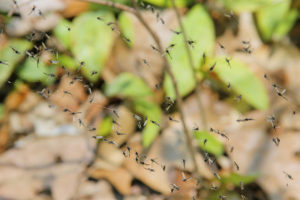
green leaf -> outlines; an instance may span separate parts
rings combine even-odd
[[[198,141],[198,143],[201,149],[203,149],[203,150],[213,154],[217,156],[219,156],[223,154],[224,152],[224,147],[223,143],[218,140],[215,136],[210,133],[206,131],[194,131],[194,136]],[[205,138],[207,141],[205,145],[204,146],[204,142]]]
[[[24,80],[30,82],[41,82],[45,84],[46,85],[48,85],[54,82],[55,80],[55,78],[50,77],[44,74],[44,73],[49,74],[56,74],[56,66],[46,66],[45,63],[41,62],[39,63],[39,67],[37,67],[37,65],[36,60],[32,59],[33,58],[28,58],[23,64],[18,67],[16,71],[17,71],[18,76]]]
[[[114,37],[113,32],[109,26],[105,24],[108,22],[114,22],[114,17],[112,13],[103,11],[99,11],[97,12],[86,12],[74,19],[72,26],[71,35],[71,49],[77,60],[85,62],[86,67],[82,67],[81,70],[84,76],[89,80],[93,82],[97,81],[101,75],[101,71],[103,68],[107,60],[113,45],[113,41]],[[97,17],[101,17],[105,19],[105,22],[98,20],[97,21]],[[96,71],[99,73],[96,75],[91,75],[91,71]]]
[[[1,102],[0,104],[0,120],[2,120],[4,116],[4,109],[5,109],[3,104]]]
[[[138,77],[132,74],[128,73],[122,73],[110,84],[106,85],[105,90],[105,94],[108,96],[120,96],[124,98],[128,98],[132,101],[133,105],[135,111],[144,115],[148,117],[148,122],[142,133],[143,135],[143,143],[144,147],[149,147],[159,132],[160,128],[154,124],[150,122],[150,119],[160,124],[161,120],[161,111],[159,106],[149,100],[153,97],[153,93],[151,89],[147,86],[145,82]]]
[[[294,9],[292,9],[285,15],[276,28],[274,32],[273,37],[275,40],[279,40],[280,39],[288,33],[292,28],[296,21],[299,14],[298,10]]]
[[[8,80],[10,76],[13,72],[15,67],[20,60],[25,56],[25,51],[30,49],[33,45],[31,43],[25,40],[10,40],[7,44],[0,49],[0,60],[8,63],[8,65],[6,65],[0,64],[0,88],[2,87],[4,83]],[[16,50],[20,52],[20,54],[16,54],[11,48],[12,47],[16,49]]]
[[[131,47],[133,46],[135,41],[134,42],[135,36],[133,23],[128,13],[124,12],[122,12],[119,16],[118,20],[119,20],[120,29],[123,35],[131,41],[129,42],[128,43],[125,39],[126,45],[127,43],[129,47]]]
[[[72,70],[76,70],[78,66],[77,66],[78,64],[76,62],[73,58],[69,56],[64,54],[60,54],[58,57],[58,60],[60,64],[61,65],[65,66],[67,68]]]
[[[69,21],[65,19],[61,19],[59,23],[57,25],[53,31],[54,32],[54,36],[63,44],[65,48],[70,49],[71,45],[71,37],[72,25]],[[67,29],[70,28],[70,30]]]
[[[272,2],[276,0],[220,0],[225,6],[228,10],[240,13],[246,11],[256,11],[256,10],[261,8],[272,3]]]
[[[234,59],[230,60],[230,67],[225,60],[225,57],[220,57],[216,59],[216,66],[214,69],[214,71],[223,82],[227,84],[230,83],[231,87],[239,94],[241,94],[243,99],[247,102],[254,107],[258,109],[267,109],[269,106],[269,101],[267,92],[265,87],[261,80],[243,63],[239,61]]]
[[[143,1],[151,4],[152,4],[156,6],[165,7],[172,7],[172,5],[171,0],[145,0]],[[190,3],[192,1],[190,0],[175,0],[175,3],[177,7],[184,7]]]
[[[188,14],[184,17],[183,22],[184,27],[187,34],[188,40],[192,40],[196,42],[193,48],[191,48],[192,56],[195,66],[198,67],[201,61],[203,53],[205,52],[206,56],[212,55],[214,46],[215,39],[215,35],[213,22],[209,15],[203,6],[197,5],[190,10]],[[174,48],[170,50],[171,57],[167,56],[173,70],[176,79],[178,83],[179,91],[182,96],[185,96],[193,90],[195,86],[195,82],[192,69],[189,64],[188,57],[185,46],[182,34],[178,35],[174,35],[174,36],[170,44],[175,44]],[[175,99],[175,93],[174,88],[169,75],[165,75],[164,88],[166,92],[166,95],[171,97],[171,98]]]
[[[258,28],[261,34],[263,39],[267,41],[271,40],[276,34],[279,38],[283,36],[288,32],[293,25],[295,21],[297,18],[297,12],[295,9],[293,12],[289,12],[289,10],[291,2],[290,0],[284,0],[286,1],[281,1],[264,7],[257,11],[256,16]]]
[[[107,117],[104,117],[99,125],[97,135],[100,136],[105,136],[109,135],[112,131],[112,127],[113,125],[112,120],[114,119],[110,116],[105,116]]]
[[[156,104],[149,101],[142,100],[138,100],[134,102],[134,107],[137,112],[143,114],[143,115],[148,117],[148,122],[146,126],[143,130],[143,135],[142,142],[144,147],[148,148],[152,143],[155,138],[158,134],[160,130],[160,128],[154,124],[149,121],[152,120],[160,124],[161,120],[161,111],[160,107]]]
[[[248,184],[254,181],[256,181],[254,180],[259,177],[258,176],[257,174],[249,175],[241,175],[236,173],[232,173],[225,176],[222,176],[221,181],[224,183],[231,183],[237,186],[239,186],[241,181],[242,182],[244,183],[242,184]]]
[[[151,90],[146,84],[146,83],[136,76],[132,74],[128,73],[122,73],[111,83],[107,85],[106,86],[105,90],[105,94],[110,97],[113,96],[120,96],[134,98],[138,98],[150,96],[153,94]]]

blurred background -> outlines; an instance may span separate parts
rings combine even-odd
[[[299,115],[300,85],[300,21],[299,14],[300,2],[296,0],[174,0],[185,31],[180,28],[171,0],[136,0],[138,11],[160,41],[162,49],[155,43],[154,38],[135,15],[136,11],[130,0],[107,1],[103,0],[1,0],[0,5],[0,199],[98,199],[102,200],[119,199],[133,200],[156,199],[208,199],[295,200],[300,198],[300,119]],[[172,80],[166,70],[167,65],[171,67],[183,102],[179,107]],[[183,129],[181,112],[193,143],[189,147]],[[198,165],[196,170],[193,157]],[[196,150],[192,155],[190,148]]]

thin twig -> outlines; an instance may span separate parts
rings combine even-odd
[[[123,11],[130,12],[134,14],[135,14],[135,9],[132,8],[128,6],[121,4],[113,2],[106,0],[81,0],[87,2],[94,3],[110,7],[118,9]]]
[[[194,172],[197,174],[199,172],[198,167],[196,160],[196,153],[192,143],[192,139],[189,133],[186,123],[183,110],[183,103],[182,98],[180,95],[176,79],[169,63],[165,56],[163,56],[163,58],[165,65],[167,71],[170,76],[172,83],[174,87],[176,96],[178,109],[180,114],[180,118],[182,122],[183,127],[186,139],[188,144],[187,143],[192,159],[192,160],[194,167]],[[160,52],[163,52],[163,48],[160,41],[159,37],[156,34],[145,21],[138,9],[135,0],[131,0],[133,6],[136,11],[135,15],[139,20],[145,27],[151,35],[155,41],[156,45],[157,45]]]
[[[165,65],[167,71],[170,76],[172,83],[174,87],[176,96],[178,109],[180,114],[180,118],[182,122],[183,127],[185,136],[187,141],[187,146],[188,146],[194,167],[194,171],[196,175],[198,175],[199,169],[196,160],[196,153],[192,143],[192,139],[189,133],[186,123],[183,111],[183,102],[179,92],[178,85],[171,67],[168,61],[164,55],[163,58]],[[133,13],[147,30],[150,34],[154,40],[160,52],[163,52],[163,48],[162,46],[159,38],[146,22],[139,11],[137,6],[135,0],[131,0],[131,1],[133,5],[134,9],[127,6],[103,0],[83,0],[83,1],[96,3],[99,4],[119,9],[125,11]]]
[[[196,96],[198,105],[200,112],[201,117],[202,125],[205,130],[207,130],[207,122],[205,112],[201,99],[200,95],[201,91],[200,84],[198,83],[196,75],[196,71],[192,56],[191,51],[188,45],[188,40],[187,35],[182,22],[179,12],[174,0],[171,0],[173,9],[175,10],[177,20],[180,26],[181,31],[184,39],[184,43],[186,51],[188,55],[188,59],[189,61],[190,67],[193,71],[193,74],[196,85]]]

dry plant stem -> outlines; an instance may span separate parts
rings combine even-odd
[[[193,74],[196,85],[196,94],[197,102],[200,112],[202,123],[203,128],[206,130],[207,130],[207,122],[205,113],[203,105],[201,99],[200,95],[201,91],[200,85],[198,81],[197,80],[195,66],[192,57],[191,51],[189,47],[187,42],[188,40],[187,35],[184,28],[179,12],[177,6],[176,8],[175,0],[171,0],[174,11],[175,11],[177,20],[180,26],[181,31],[184,39],[185,48],[188,55],[189,64],[193,71]]]
[[[186,124],[184,115],[183,110],[183,102],[178,89],[177,82],[174,75],[169,63],[165,56],[161,57],[163,58],[165,65],[167,71],[170,76],[172,83],[174,87],[176,96],[178,109],[179,109],[180,117],[183,127],[188,146],[194,167],[194,172],[197,176],[198,175],[199,169],[196,160],[196,152],[194,148],[192,143],[192,139],[190,135]],[[90,2],[91,2],[111,7],[117,8],[121,10],[133,13],[147,30],[150,34],[154,40],[160,52],[164,52],[159,38],[146,22],[139,11],[136,4],[135,0],[131,0],[131,1],[133,5],[134,9],[130,8],[130,7],[115,3],[103,0],[85,0],[83,1]]]
[[[177,101],[176,100],[180,115],[180,119],[181,119],[189,150],[191,155],[194,167],[194,171],[196,175],[198,172],[198,166],[196,160],[196,153],[192,143],[192,139],[190,135],[186,124],[184,115],[183,110],[183,102],[179,92],[176,79],[169,63],[165,56],[163,56],[163,58],[165,65],[167,71],[170,76],[172,83],[174,87]],[[135,15],[139,20],[145,27],[149,32],[155,41],[156,45],[157,45],[160,52],[164,52],[159,38],[145,21],[138,9],[135,0],[131,0],[133,6],[136,11]]]

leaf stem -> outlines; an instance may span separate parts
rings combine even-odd
[[[186,122],[184,115],[183,108],[183,101],[181,96],[180,95],[176,79],[173,72],[169,62],[168,61],[165,56],[162,56],[163,60],[165,64],[165,67],[167,72],[170,76],[172,83],[174,87],[177,101],[176,101],[183,127],[184,133],[186,138],[188,149],[189,149],[192,160],[194,167],[194,172],[197,176],[199,169],[196,160],[196,152],[193,145],[191,136],[187,127]],[[104,0],[83,0],[83,1],[95,3],[119,9],[123,11],[129,12],[134,14],[151,35],[155,42],[160,52],[164,52],[161,42],[158,36],[157,35],[150,27],[146,22],[139,11],[135,0],[131,0],[131,2],[133,6],[133,8],[120,4]]]
[[[168,61],[164,55],[163,58],[167,72],[170,76],[172,83],[174,87],[177,101],[176,101],[178,108],[183,127],[183,128],[187,143],[190,153],[194,167],[194,171],[197,175],[199,169],[196,160],[196,152],[193,145],[192,140],[192,139],[188,130],[185,119],[183,109],[183,101],[181,96],[180,95],[176,79],[173,72],[169,62]],[[136,11],[135,15],[139,20],[145,27],[151,35],[155,41],[156,45],[157,45],[160,52],[164,52],[164,51],[159,38],[156,34],[145,21],[138,9],[135,0],[131,0],[133,6]]]
[[[179,23],[181,31],[183,36],[185,48],[187,53],[190,66],[190,67],[193,71],[193,74],[196,85],[195,87],[197,102],[200,112],[202,125],[205,130],[207,130],[207,122],[205,112],[201,99],[200,95],[201,91],[200,84],[197,79],[196,75],[196,71],[195,64],[194,64],[191,51],[188,45],[188,40],[187,35],[182,22],[179,12],[177,6],[176,8],[175,0],[171,0],[173,9],[174,9],[178,23]]]

